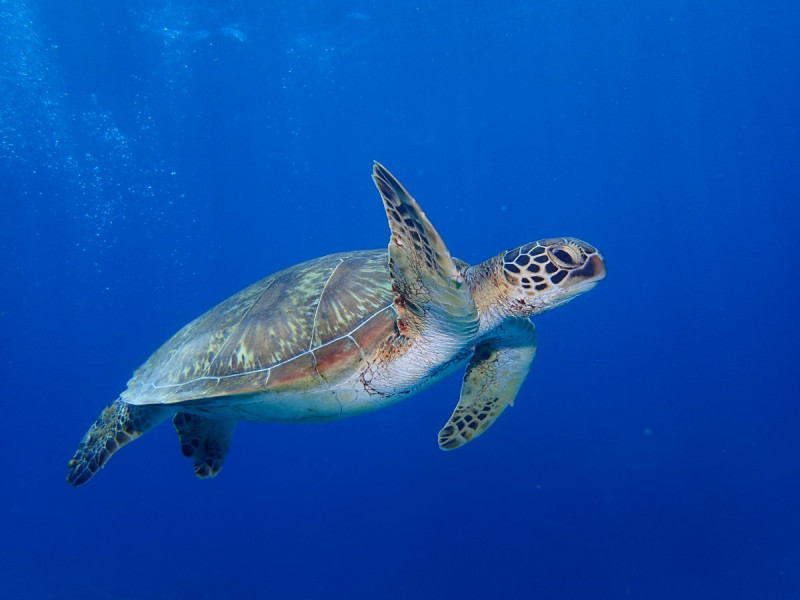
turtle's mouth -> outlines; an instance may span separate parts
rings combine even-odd
[[[541,295],[534,297],[533,301],[536,307],[536,313],[551,309],[564,304],[595,287],[606,275],[605,263],[599,254],[595,254],[588,259],[583,267],[571,271],[565,282],[561,285],[555,285],[553,289]]]
[[[599,254],[595,254],[588,258],[582,267],[572,270],[569,274],[566,287],[563,291],[568,294],[577,294],[585,292],[592,288],[601,280],[605,278],[606,274],[606,269],[605,262]]]
[[[574,280],[579,279],[584,279],[593,285],[606,277],[606,267],[603,258],[598,254],[594,254],[586,260],[586,263],[581,267],[570,272],[570,279]]]

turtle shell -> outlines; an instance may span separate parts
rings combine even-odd
[[[352,375],[361,363],[383,344],[397,335],[396,321],[386,249],[335,254],[313,260],[285,269],[254,284],[228,299],[184,327],[151,356],[135,373],[120,399],[131,404],[168,404],[206,398],[263,392],[302,392],[330,386]]]

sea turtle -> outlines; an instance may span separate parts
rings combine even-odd
[[[301,422],[329,421],[380,409],[415,394],[466,364],[459,403],[437,438],[443,450],[455,449],[483,433],[514,399],[533,361],[537,345],[534,325],[528,318],[554,307],[593,287],[605,274],[605,263],[595,247],[573,238],[545,239],[508,250],[474,267],[454,258],[415,200],[384,167],[375,162],[372,177],[382,197],[391,232],[389,249],[337,253],[287,268],[248,287],[185,326],[140,366],[119,398],[105,409],[83,438],[69,465],[67,481],[76,486],[86,483],[118,449],[171,416],[184,454],[192,459],[198,477],[213,477],[221,469],[236,421]]]

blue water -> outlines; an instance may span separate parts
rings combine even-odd
[[[800,423],[797,339],[800,141],[800,53],[797,2],[690,1],[396,2],[359,1],[203,2],[144,0],[102,3],[7,0],[0,4],[0,377],[3,383],[0,598],[279,598],[800,599]],[[569,235],[597,244],[608,262],[609,276],[587,295],[538,319],[539,355],[517,401],[483,437],[450,454],[439,451],[435,438],[458,399],[459,375],[390,409],[338,423],[312,426],[240,424],[222,473],[214,480],[197,480],[168,423],[125,448],[87,485],[76,490],[65,483],[67,461],[99,411],[118,396],[134,369],[183,324],[248,284],[286,266],[330,252],[386,246],[389,227],[369,175],[373,159],[384,163],[418,199],[455,256],[473,263],[539,237]]]

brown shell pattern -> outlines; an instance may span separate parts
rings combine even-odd
[[[331,384],[351,374],[363,359],[396,334],[396,322],[386,249],[335,254],[290,267],[252,285],[188,324],[160,348],[135,373],[122,397],[124,401],[135,404],[172,403],[207,397],[254,393],[265,390],[298,391]]]

